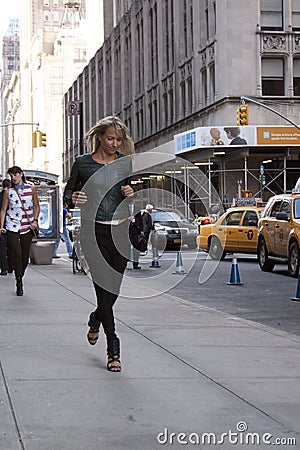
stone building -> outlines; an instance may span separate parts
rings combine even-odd
[[[129,126],[138,152],[156,149],[175,153],[174,135],[207,127],[236,127],[236,112],[243,96],[249,98],[249,125],[255,128],[250,132],[257,133],[256,127],[270,125],[277,127],[290,124],[287,119],[297,124],[299,112],[300,58],[300,1],[262,0],[256,1],[172,0],[136,0],[125,5],[126,11],[104,43],[70,88],[65,97],[66,113],[65,130],[64,177],[68,177],[71,164],[78,153],[85,151],[82,141],[84,133],[99,117],[109,114],[119,114]],[[180,156],[191,162],[202,164],[223,200],[230,199],[236,195],[238,180],[255,195],[268,196],[275,192],[291,190],[299,174],[299,147],[297,128],[291,128],[296,140],[273,141],[267,145],[259,145],[255,139],[251,145],[224,145],[224,152],[217,152],[208,144],[198,145],[181,152]],[[68,114],[68,104],[74,101],[80,103],[81,113],[75,116]],[[261,182],[260,174],[263,170],[265,181]],[[68,140],[77,144],[67,146]],[[274,110],[266,109],[264,105]]]

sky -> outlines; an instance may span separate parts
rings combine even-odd
[[[0,36],[4,36],[8,28],[9,23],[10,19],[15,18],[19,18],[20,4],[20,0],[12,0],[4,1],[2,0],[3,5],[2,6],[0,16]]]

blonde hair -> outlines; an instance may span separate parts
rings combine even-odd
[[[102,119],[86,133],[87,146],[89,151],[93,152],[93,153],[97,151],[100,145],[100,142],[97,135],[104,135],[106,131],[109,127],[113,126],[117,132],[122,138],[122,144],[119,151],[125,155],[130,155],[134,154],[134,144],[131,138],[128,133],[128,129],[121,119],[116,116],[109,116]]]

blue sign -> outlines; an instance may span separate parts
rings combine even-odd
[[[176,146],[178,151],[183,150],[189,149],[193,147],[196,147],[196,131],[191,131],[193,132],[188,132],[182,135],[177,136],[176,139]]]
[[[263,176],[264,172],[264,167],[262,164],[260,167],[260,174],[262,174]]]

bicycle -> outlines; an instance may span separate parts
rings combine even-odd
[[[80,239],[80,226],[76,226],[73,232],[73,243],[72,262],[72,266],[73,274],[76,274],[78,272],[84,273],[86,276],[89,270],[89,269],[83,253],[81,248]]]

